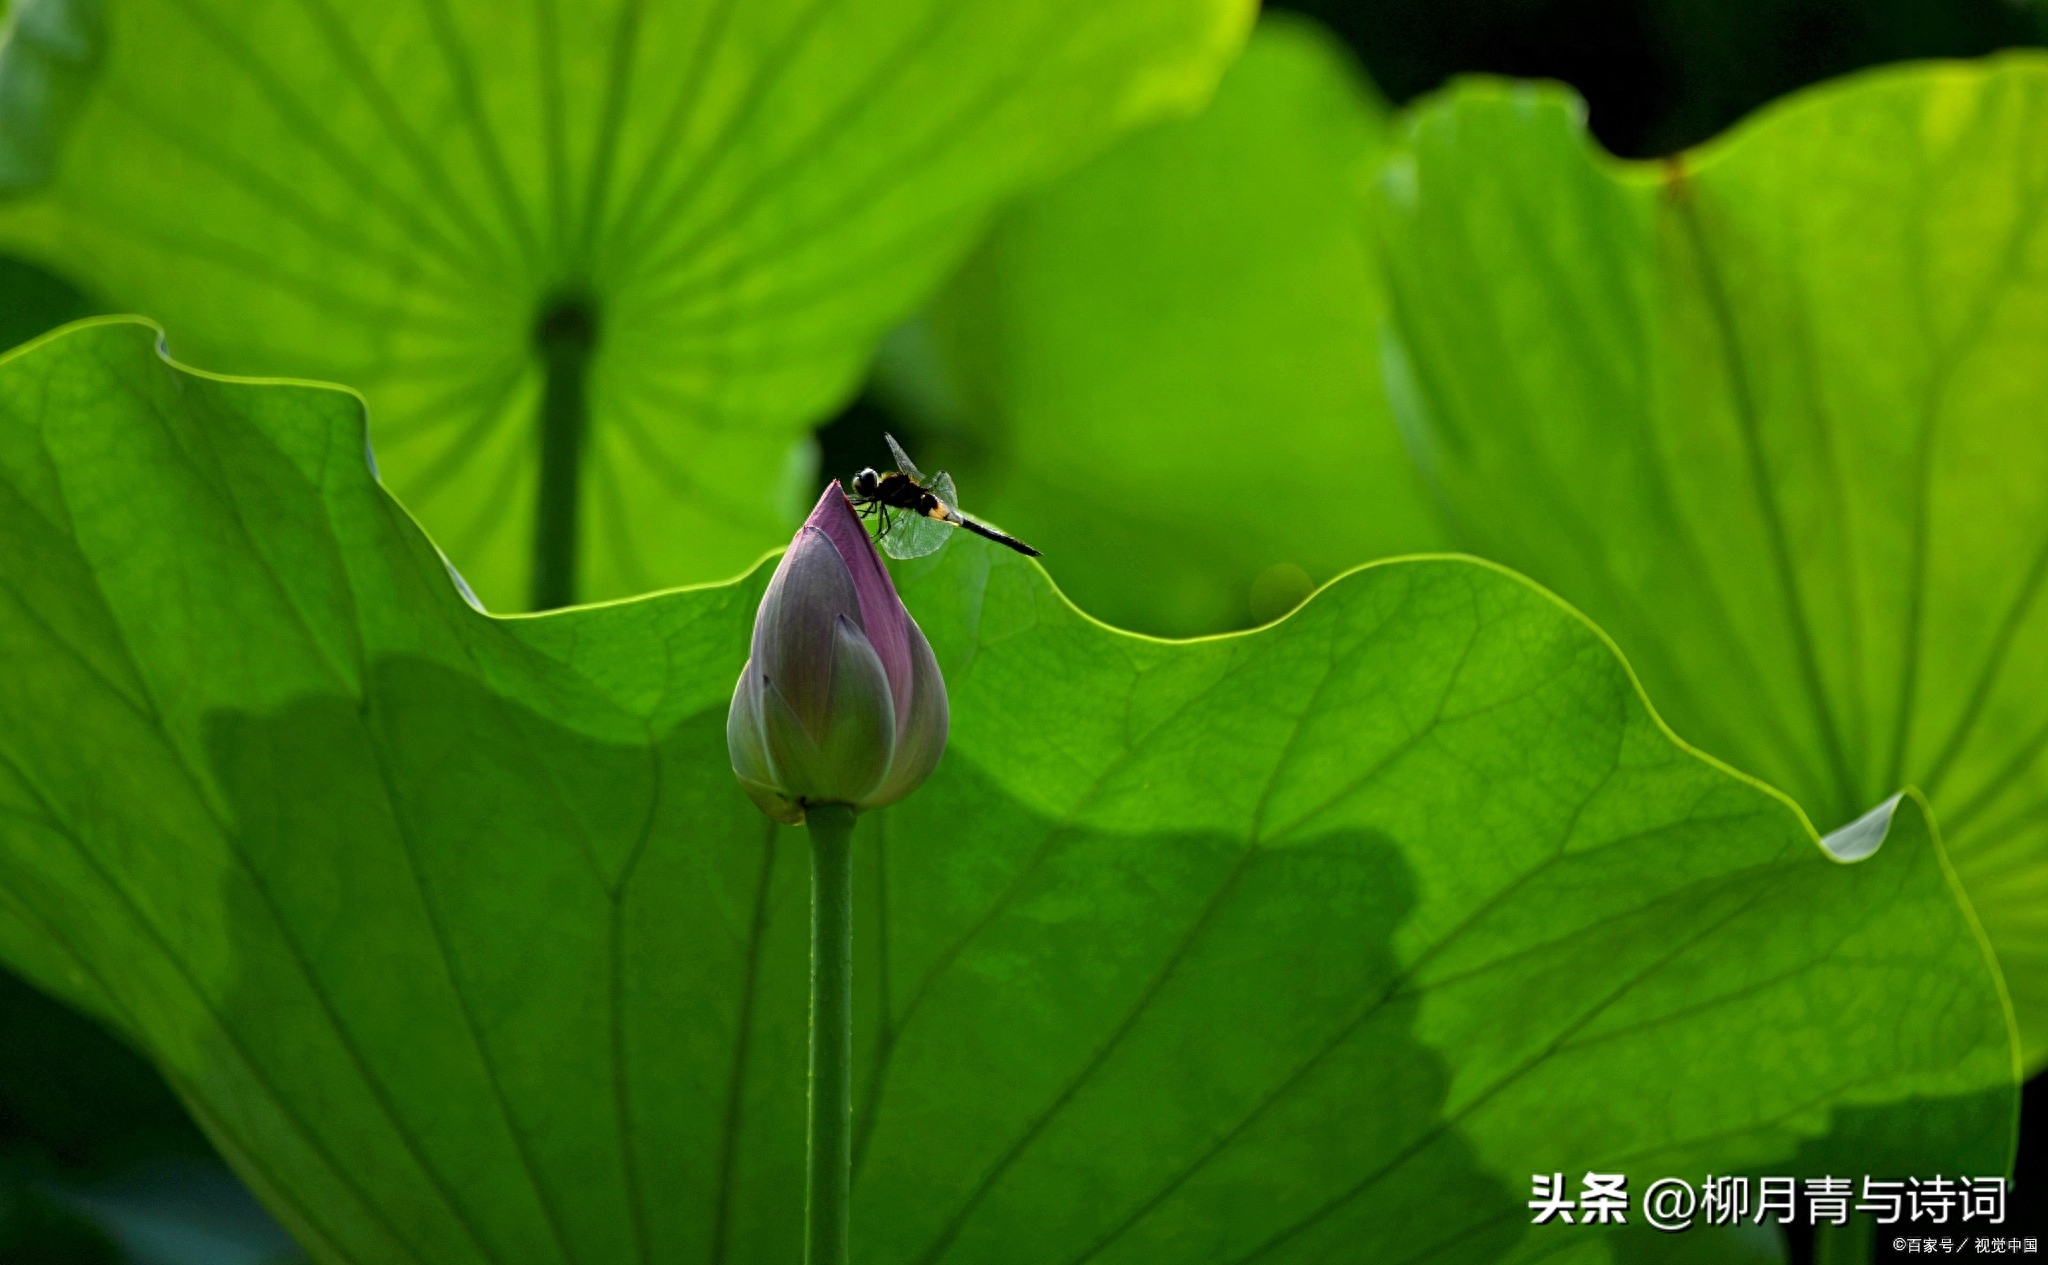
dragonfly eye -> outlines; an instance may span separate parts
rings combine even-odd
[[[872,496],[878,487],[879,477],[873,468],[864,468],[855,475],[853,482],[856,494],[863,496]]]

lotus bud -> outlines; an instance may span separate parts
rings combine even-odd
[[[949,718],[944,683],[929,644],[897,595],[890,576],[837,481],[826,489],[778,565],[757,611],[749,659],[737,684],[728,720],[728,752],[741,787],[769,817],[791,825],[803,824],[807,805],[838,802],[862,810],[892,805],[922,784],[944,750]]]

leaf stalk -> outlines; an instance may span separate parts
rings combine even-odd
[[[599,331],[596,305],[580,296],[556,299],[546,307],[535,328],[535,344],[544,376],[539,424],[541,453],[533,536],[531,605],[536,611],[571,605],[577,600],[581,475],[581,463],[588,431],[588,371],[596,351]]]

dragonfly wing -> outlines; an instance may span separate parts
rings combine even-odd
[[[924,481],[924,477],[894,438],[885,433],[884,438],[900,471],[921,485]]]
[[[926,490],[930,492],[937,498],[950,514],[957,516],[959,512],[958,499],[954,484],[947,472],[941,470],[932,479]]]
[[[954,523],[905,510],[894,510],[895,520],[883,542],[884,550],[894,558],[907,559],[925,556],[944,546],[954,528]],[[957,521],[958,515],[953,484],[947,472],[939,472],[925,487]]]
[[[899,560],[917,558],[934,552],[944,545],[953,528],[949,523],[905,510],[890,510],[891,520],[887,532],[881,538],[882,549],[890,556]]]

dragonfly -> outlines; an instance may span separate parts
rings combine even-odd
[[[892,436],[883,435],[899,469],[895,472],[880,475],[872,468],[863,469],[854,476],[852,501],[862,517],[881,516],[875,537],[885,553],[898,560],[926,556],[942,546],[953,529],[962,528],[1028,556],[1040,556],[1040,552],[1024,542],[959,513],[953,480],[943,470],[932,476],[923,475]]]

